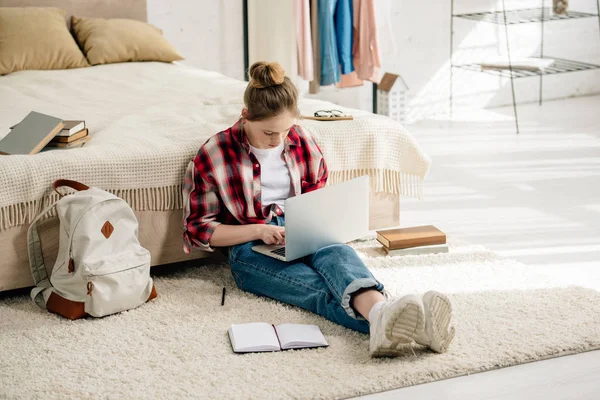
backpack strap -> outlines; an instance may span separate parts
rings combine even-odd
[[[42,308],[46,308],[43,296],[40,296],[45,290],[53,288],[49,280],[43,257],[39,234],[37,227],[38,221],[55,207],[58,201],[56,201],[36,216],[29,226],[27,235],[29,260],[33,280],[36,287],[32,289],[30,294],[33,301]]]
[[[65,195],[64,194],[58,191],[58,188],[66,186],[78,191],[82,191],[87,190],[90,188],[88,186],[79,182],[71,180],[61,179],[59,179],[53,182],[53,189],[58,193],[61,198]]]

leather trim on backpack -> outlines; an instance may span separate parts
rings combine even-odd
[[[57,190],[59,188],[64,186],[69,187],[78,191],[84,191],[89,189],[90,188],[86,185],[76,181],[63,179],[59,179],[53,182],[53,189],[54,189],[56,193],[58,193],[61,198],[65,195]]]
[[[157,297],[157,292],[155,288],[155,285],[153,284],[151,293],[150,294],[147,300],[148,301],[149,301]]]
[[[84,308],[86,303],[82,302],[78,302],[69,300],[59,295],[53,291],[50,296],[46,304],[47,310],[54,313],[62,316],[69,319],[73,320],[81,318],[87,315]]]
[[[106,221],[102,227],[101,230],[102,234],[108,239],[111,235],[113,233],[114,229],[113,225],[108,221]]]

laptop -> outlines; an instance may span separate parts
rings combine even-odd
[[[330,186],[308,193],[286,199],[284,204],[285,216],[285,246],[264,244],[251,247],[253,251],[287,262],[315,253],[319,249],[332,244],[342,244],[363,237],[368,233],[369,217],[369,176],[365,175],[345,182]]]

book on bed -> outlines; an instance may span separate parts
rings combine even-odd
[[[64,142],[58,141],[53,140],[46,145],[46,148],[57,148],[66,149],[80,147],[90,141],[92,137],[87,135],[76,140],[68,142]]]
[[[63,129],[64,125],[63,121],[58,118],[32,111],[0,141],[0,154],[9,155],[32,155],[37,153],[41,150]]]
[[[69,143],[74,142],[80,139],[87,137],[88,133],[88,129],[86,128],[72,135],[68,136],[60,136],[58,135],[52,139],[49,145],[53,143]]]
[[[64,120],[63,122],[64,126],[60,132],[55,137],[70,137],[78,133],[80,133],[84,130],[86,126],[85,121],[79,120]],[[20,124],[18,123],[10,127],[11,130],[18,126]]]
[[[238,353],[257,352],[267,352],[306,348],[327,347],[327,342],[318,326],[314,325],[294,324],[285,324],[273,325],[266,323],[248,323],[246,324],[233,324],[228,331],[229,336],[234,352]]]
[[[82,132],[86,127],[85,121],[81,120],[64,120],[63,122],[65,126],[63,128],[55,137],[71,137]]]

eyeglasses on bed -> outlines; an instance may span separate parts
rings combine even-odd
[[[348,115],[339,110],[319,110],[314,113],[315,118],[316,117],[341,117],[346,116]]]

